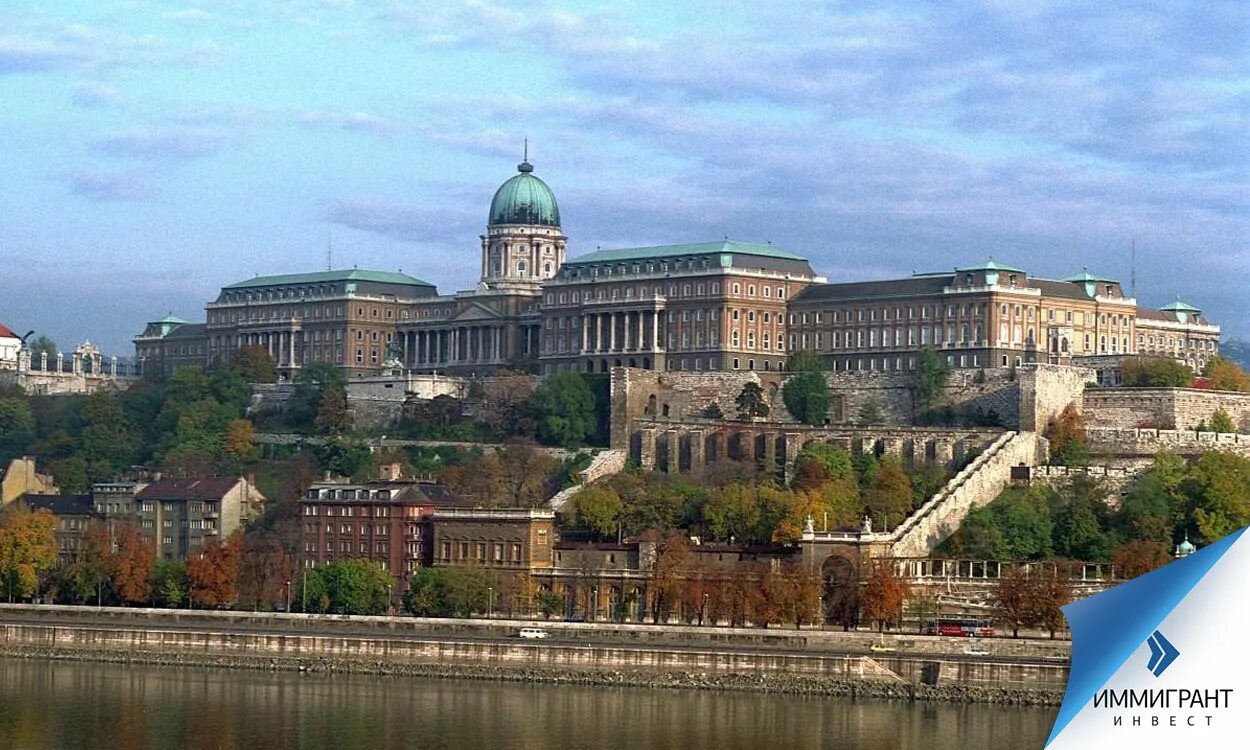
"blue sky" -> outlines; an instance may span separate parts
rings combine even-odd
[[[709,13],[703,4],[622,0],[606,3],[356,0],[209,0],[200,3],[8,1],[0,7],[0,255],[5,271],[0,320],[15,329],[45,331],[66,348],[87,337],[122,355],[145,322],[171,312],[196,321],[219,287],[254,274],[323,269],[330,242],[336,267],[401,269],[451,291],[472,286],[490,197],[519,161],[522,138],[529,137],[531,162],[557,193],[572,256],[603,247],[729,238],[771,242],[806,255],[835,282],[949,268],[993,256],[1042,276],[1061,277],[1085,267],[1129,281],[1131,243],[1137,243],[1137,298],[1158,307],[1179,295],[1223,324],[1226,336],[1250,336],[1245,290],[1250,260],[1247,121],[1250,110],[1250,12],[1242,2],[889,2],[769,3],[723,0]]]

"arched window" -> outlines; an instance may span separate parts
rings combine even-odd
[[[522,276],[526,276],[527,266],[524,260],[517,263],[517,269],[518,275]]]

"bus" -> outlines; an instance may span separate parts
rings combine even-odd
[[[965,637],[989,637],[995,635],[990,620],[982,618],[940,618],[926,622],[922,632],[927,635],[935,635]]]

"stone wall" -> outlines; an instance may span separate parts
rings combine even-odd
[[[1045,364],[1034,364],[1016,368],[1019,382],[1019,429],[1023,431],[1043,432],[1051,418],[1057,417],[1069,404],[1075,403],[1080,409],[1087,384],[1094,381],[1097,373],[1087,368]]]
[[[1109,456],[1123,460],[1140,459],[1139,464],[1148,464],[1158,452],[1164,450],[1186,456],[1194,456],[1210,450],[1223,450],[1250,457],[1250,435],[1154,429],[1124,429],[1095,427],[1085,430],[1091,454],[1097,457]]]
[[[1077,475],[1088,476],[1104,484],[1108,491],[1108,505],[1112,508],[1118,508],[1123,498],[1141,472],[1139,468],[1110,466],[1067,467],[1062,466],[1037,466],[1030,471],[1030,482],[1057,489],[1066,484],[1070,477]]]
[[[595,455],[588,467],[578,473],[578,482],[573,485],[562,490],[551,498],[548,502],[552,510],[559,511],[563,509],[564,505],[589,484],[602,478],[616,474],[624,469],[627,459],[627,451],[615,449],[602,450]]]
[[[1232,418],[1240,433],[1250,433],[1250,393],[1242,393],[1182,388],[1090,388],[1085,391],[1083,400],[1087,424],[1091,426],[1121,428],[1154,428],[1168,430],[1192,430],[1201,423],[1209,423],[1214,413],[1221,408]]]

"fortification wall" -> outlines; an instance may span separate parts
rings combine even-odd
[[[1030,482],[1054,488],[1061,488],[1073,475],[1083,475],[1088,476],[1102,483],[1108,489],[1108,505],[1113,508],[1118,508],[1123,498],[1141,471],[1141,468],[1116,466],[1092,466],[1079,468],[1060,466],[1039,466],[1032,469],[1030,475]]]
[[[1214,413],[1220,408],[1229,415],[1240,433],[1250,433],[1250,393],[1243,393],[1183,388],[1092,388],[1085,391],[1083,399],[1087,424],[1091,426],[1118,428],[1153,428],[1167,430],[1191,430],[1203,423],[1209,424]]]
[[[1250,435],[1240,434],[1153,429],[1124,429],[1095,427],[1085,430],[1091,454],[1099,457],[1112,456],[1122,459],[1138,459],[1148,463],[1156,453],[1163,450],[1188,456],[1194,456],[1209,450],[1221,450],[1233,452],[1245,456],[1250,456]]]

